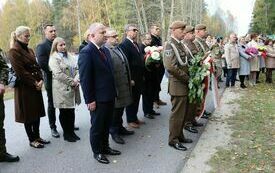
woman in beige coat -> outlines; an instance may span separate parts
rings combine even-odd
[[[275,68],[275,42],[270,39],[268,39],[265,43],[266,46],[267,56],[265,60],[266,68],[266,82],[268,83],[272,83],[272,72]]]
[[[252,57],[250,60],[250,71],[251,69],[250,76],[250,81],[251,85],[255,86],[256,84],[256,80],[257,72],[261,71],[260,70],[260,65],[259,56],[257,55],[251,55]],[[251,34],[251,40],[247,45],[248,48],[251,47],[257,48],[258,47],[258,43],[256,42],[257,38],[257,34]]]
[[[64,140],[71,142],[75,142],[80,139],[74,132],[75,108],[76,104],[80,104],[79,81],[77,63],[75,59],[71,54],[67,52],[65,43],[64,39],[58,37],[54,39],[50,56],[49,65],[51,71],[53,75],[53,97],[54,107],[59,109],[60,113],[59,117],[60,123],[63,129],[64,135]]]

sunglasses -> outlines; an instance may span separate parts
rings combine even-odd
[[[128,31],[138,32],[140,30],[136,29],[133,29],[131,30]]]

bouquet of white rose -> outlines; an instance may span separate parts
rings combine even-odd
[[[146,46],[144,50],[145,52],[145,58],[144,56],[145,63],[145,67],[149,66],[152,63],[158,63],[162,60],[161,53],[162,49],[163,51],[163,47],[161,46],[158,47],[154,46],[147,46],[147,48]]]

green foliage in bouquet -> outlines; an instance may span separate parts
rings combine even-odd
[[[203,63],[202,64],[203,56],[198,54],[199,55],[195,55],[194,58],[191,59],[189,65],[189,85],[188,83],[189,90],[188,94],[189,102],[192,103],[201,103],[202,101],[204,92],[203,91],[205,87],[205,84],[203,84],[203,79],[204,81],[205,76],[209,75],[209,70],[210,64],[206,63],[207,64]]]

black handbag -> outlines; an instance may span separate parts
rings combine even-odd
[[[12,88],[16,87],[17,86],[19,81],[18,77],[17,77],[15,72],[12,67],[9,68],[8,79],[8,86]]]

